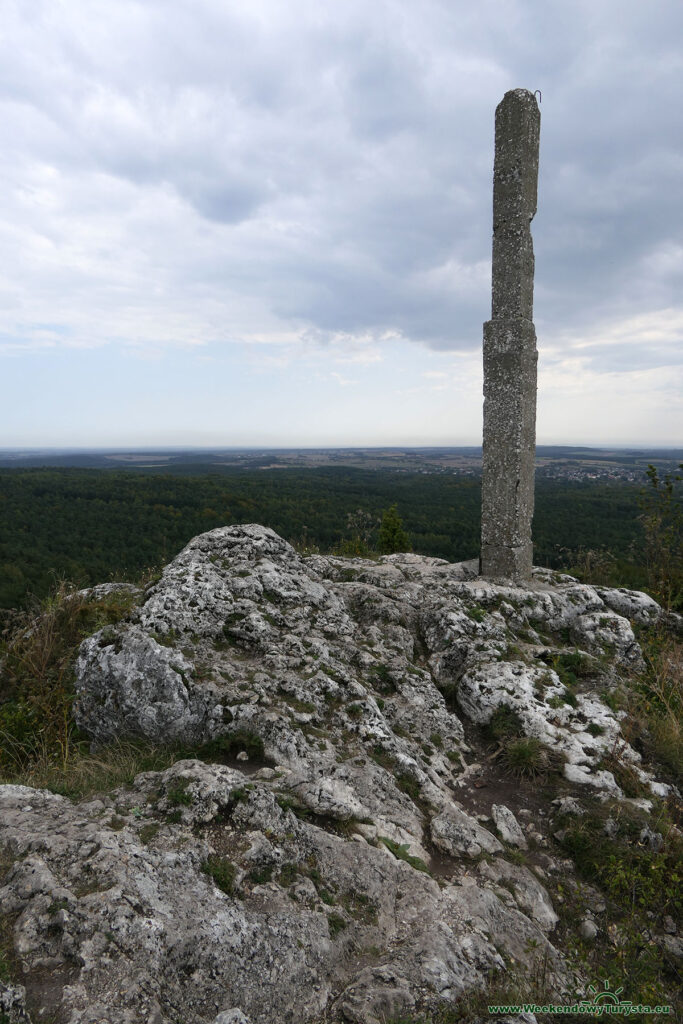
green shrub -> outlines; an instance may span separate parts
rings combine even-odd
[[[552,666],[564,686],[571,689],[577,686],[580,680],[592,676],[595,672],[595,662],[577,649],[573,651],[565,651],[555,656],[552,661]]]
[[[410,551],[410,540],[405,530],[396,505],[392,505],[383,514],[379,532],[379,549],[381,553],[387,554]]]
[[[239,752],[246,752],[250,760],[264,761],[265,754],[263,741],[259,735],[249,730],[240,729],[221,735],[212,740],[207,742],[196,748],[196,756],[201,760],[211,763],[227,763],[234,760]]]
[[[521,719],[516,711],[506,704],[501,704],[493,713],[486,727],[486,731],[491,738],[499,740],[514,736],[518,736],[522,734],[523,730],[523,724]]]
[[[248,874],[249,881],[256,885],[263,884],[271,881],[273,869],[272,865],[267,865],[263,866],[257,866],[250,870]]]
[[[683,509],[680,486],[682,478],[679,474],[667,473],[661,478],[655,466],[649,465],[647,471],[648,487],[641,492],[641,519],[645,535],[645,553],[649,588],[654,597],[666,607],[676,611],[683,611]]]
[[[141,842],[146,845],[152,841],[159,831],[159,825],[156,823],[151,823],[142,827],[139,832],[138,836]]]
[[[343,917],[337,912],[331,912],[327,918],[328,926],[331,938],[335,938],[339,933],[347,927],[347,923]]]
[[[419,782],[407,771],[401,771],[394,774],[398,788],[409,796],[415,802],[420,801],[421,793]]]
[[[661,626],[639,630],[638,637],[646,664],[646,671],[633,679],[615,697],[616,709],[625,710],[628,716],[620,723],[625,737],[649,760],[655,763],[658,775],[671,782],[679,788],[683,788],[683,738],[680,733],[683,720],[683,645],[679,638],[672,636]]]
[[[0,708],[0,778],[12,782],[16,775],[30,770],[32,766],[49,760],[66,771],[69,760],[84,737],[78,734],[72,719],[71,710],[74,697],[74,663],[81,643],[85,637],[122,619],[136,602],[132,591],[116,591],[99,600],[83,594],[67,583],[60,582],[42,603],[15,617],[12,626],[0,646],[0,661],[4,660],[3,669],[3,702]]]
[[[368,672],[368,681],[370,686],[375,690],[385,695],[389,695],[396,692],[397,688],[390,669],[386,664],[376,664],[371,666]]]
[[[409,844],[400,844],[389,838],[381,835],[378,839],[397,859],[404,861],[417,870],[425,873],[429,873],[429,869],[423,860],[408,853]]]
[[[228,895],[233,895],[234,889],[234,884],[238,869],[236,865],[224,858],[211,854],[202,866],[202,871],[211,877],[219,888]]]
[[[187,806],[192,804],[193,800],[192,795],[186,791],[191,780],[185,777],[179,777],[169,789],[167,793],[168,804],[174,807]]]
[[[278,883],[285,888],[291,885],[297,879],[299,872],[299,866],[295,863],[289,862],[282,865],[278,879]]]
[[[560,843],[564,850],[571,855],[579,872],[586,880],[600,884],[614,898],[625,898],[628,905],[638,905],[659,917],[668,912],[675,918],[683,909],[683,894],[681,868],[683,861],[683,841],[663,810],[654,818],[637,809],[621,803],[594,809],[592,813],[579,818],[569,818],[560,832]],[[644,826],[655,828],[663,835],[662,850],[656,851],[640,841],[640,834]],[[617,835],[605,833],[605,821],[610,817],[617,822]]]

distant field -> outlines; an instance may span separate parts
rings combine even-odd
[[[230,471],[236,468],[261,469],[285,468],[308,469],[343,466],[356,468],[431,473],[450,473],[462,475],[479,475],[481,471],[481,446],[408,448],[400,447],[278,449],[221,449],[71,450],[20,450],[0,449],[0,468],[88,468],[167,472]],[[571,446],[537,446],[536,465],[540,475],[561,478],[615,477],[632,481],[643,479],[648,464],[652,463],[664,472],[675,469],[683,457],[683,449],[607,449]]]
[[[230,523],[257,522],[270,526],[291,542],[328,550],[346,544],[346,550],[353,550],[354,531],[349,529],[347,516],[360,508],[377,524],[383,510],[396,503],[416,552],[457,560],[475,558],[479,551],[480,480],[451,474],[334,467],[273,469],[193,466],[186,463],[173,469],[101,470],[72,468],[0,469],[0,608],[22,603],[30,593],[44,595],[59,576],[87,585],[115,577],[135,578],[146,568],[166,563],[197,533]],[[541,478],[536,481],[535,562],[556,567],[568,563],[567,549],[607,548],[618,557],[622,583],[641,584],[643,575],[638,563],[642,539],[638,501],[641,485],[617,480],[567,481]]]

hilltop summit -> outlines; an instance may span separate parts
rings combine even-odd
[[[11,917],[13,954],[24,967],[23,986],[4,984],[3,1006],[12,1021],[39,998],[68,1023],[283,1024],[287,1022],[424,1020],[421,1014],[466,1005],[477,1019],[477,993],[523,976],[531,990],[541,979],[547,1001],[572,1000],[587,982],[570,951],[557,893],[581,893],[580,932],[588,943],[601,931],[599,891],[575,877],[571,855],[578,822],[600,820],[602,840],[637,829],[638,842],[660,851],[665,841],[650,812],[672,789],[649,771],[622,733],[621,713],[610,707],[610,689],[643,667],[633,625],[655,624],[664,613],[646,594],[588,586],[541,568],[524,586],[481,580],[476,565],[406,554],[369,559],[300,554],[268,528],[252,525],[220,528],[192,539],[121,623],[101,629],[82,643],[76,666],[76,719],[96,747],[118,738],[176,745],[183,755],[166,771],[139,774],[132,786],[76,804],[61,796],[22,786],[1,786],[2,842],[9,864],[0,906]],[[672,956],[681,951],[675,929],[651,935]]]

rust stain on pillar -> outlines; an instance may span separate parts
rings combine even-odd
[[[540,123],[540,114],[534,95],[523,88],[507,92],[496,110],[493,215],[492,315],[484,325],[484,403],[481,574],[490,578],[522,579],[530,575],[532,566],[531,524],[534,506],[534,471],[537,371],[536,335],[533,323],[534,258],[530,224],[536,212]]]

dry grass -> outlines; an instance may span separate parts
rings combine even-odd
[[[502,747],[499,756],[500,764],[505,772],[519,779],[531,779],[545,776],[562,769],[564,760],[560,753],[552,750],[535,737],[518,737],[507,740]]]
[[[80,759],[82,742],[72,721],[73,685],[73,667],[82,639],[103,627],[117,622],[129,612],[134,600],[130,591],[115,592],[97,601],[61,581],[44,602],[14,619],[3,637],[0,648],[0,771],[3,777],[46,773],[47,769],[67,772],[72,758]]]
[[[161,748],[124,741],[115,741],[90,754],[83,743],[68,745],[68,756],[62,757],[43,742],[38,741],[27,760],[24,747],[14,763],[6,763],[0,775],[0,784],[10,783],[45,789],[76,799],[101,793],[108,793],[117,787],[131,784],[138,773],[145,771],[162,771],[184,756],[188,756],[187,751],[173,748]]]
[[[683,694],[683,642],[679,639],[654,630],[639,637],[647,667],[646,674],[630,682],[623,692],[622,705],[628,716],[621,725],[626,738],[642,752],[646,760],[662,768],[669,780],[680,787],[683,782],[683,746],[682,742]]]

